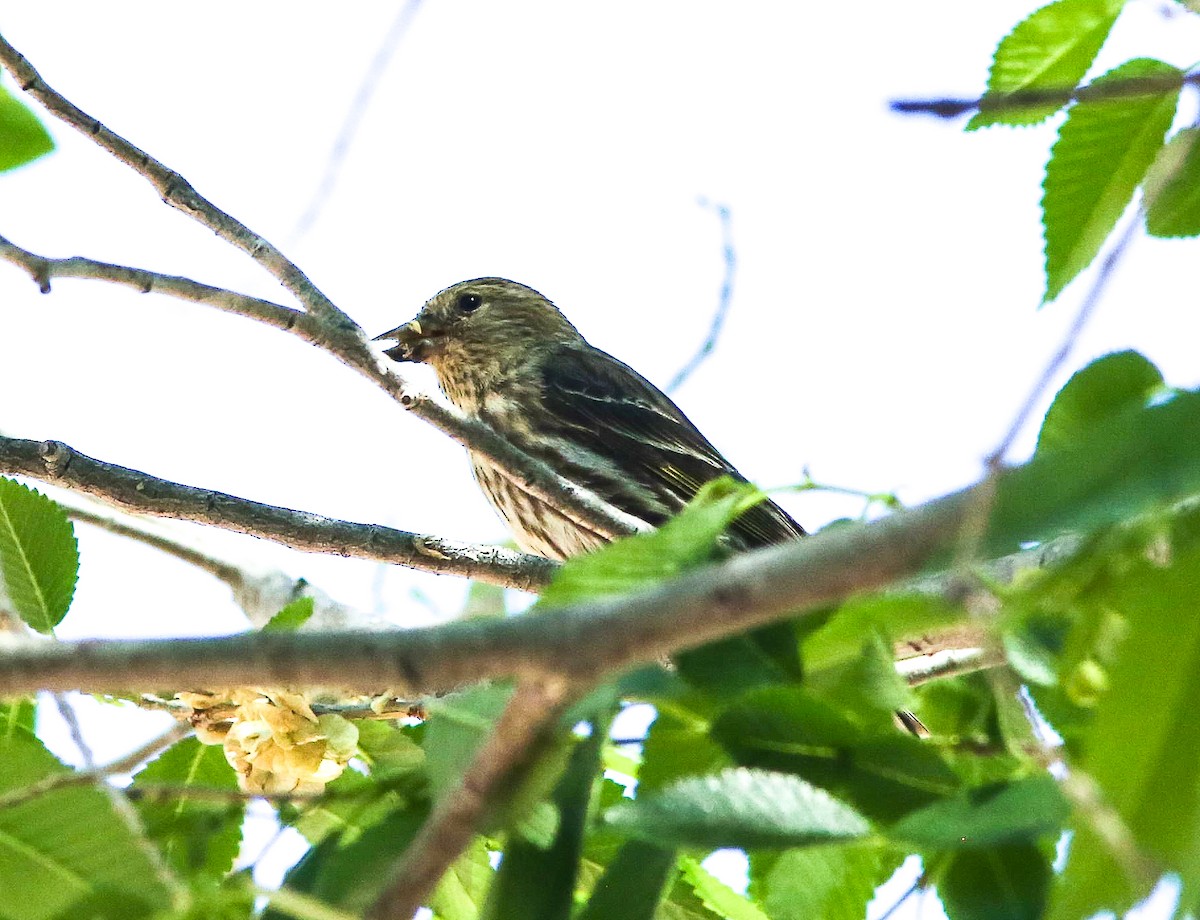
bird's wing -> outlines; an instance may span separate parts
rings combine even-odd
[[[646,485],[670,513],[682,507],[705,483],[724,474],[745,481],[666,395],[622,362],[591,346],[562,346],[551,351],[542,364],[542,406],[562,436],[617,468],[635,482]],[[747,548],[801,537],[805,532],[788,514],[767,499],[740,516],[730,528]],[[619,490],[608,489],[605,499],[657,526],[668,515],[646,507],[623,507]]]

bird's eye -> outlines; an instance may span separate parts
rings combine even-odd
[[[471,313],[478,309],[483,303],[482,299],[478,294],[470,293],[464,293],[457,298],[456,305],[459,311],[463,313]]]

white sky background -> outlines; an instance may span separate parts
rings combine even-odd
[[[192,181],[201,193],[283,248],[325,292],[373,334],[407,320],[442,286],[493,273],[531,284],[555,301],[590,340],[664,385],[704,339],[723,275],[719,221],[698,197],[729,205],[739,263],[730,317],[715,354],[676,395],[677,402],[746,475],[766,486],[796,482],[807,465],[819,480],[925,500],[973,480],[1071,321],[1087,280],[1041,311],[1040,181],[1053,128],[961,133],[961,124],[889,114],[888,98],[981,92],[994,44],[1036,3],[936,1],[843,4],[426,0],[385,73],[317,225],[290,244],[360,80],[400,4],[71,2],[4,4],[0,29],[58,91]],[[85,281],[58,281],[47,298],[13,267],[0,265],[0,431],[64,441],[93,456],[187,483],[323,514],[488,543],[507,536],[471,480],[462,450],[346,369],[289,336],[210,309]],[[147,183],[73,131],[52,121],[58,152],[0,180],[0,234],[49,256],[81,255],[154,269],[289,302],[275,283],[247,258],[160,201]],[[77,601],[59,636],[229,633],[245,625],[223,586],[184,565],[79,526],[83,563]],[[1176,384],[1197,385],[1194,243],[1138,239],[1063,375],[1113,348],[1140,348]],[[400,624],[429,620],[429,608],[411,595],[416,587],[447,617],[460,605],[462,582],[391,569],[377,592],[377,565],[295,553],[258,540],[215,534],[217,546],[307,578],[346,603],[384,607]],[[1143,54],[1187,67],[1200,57],[1200,20],[1160,3],[1132,0],[1097,69]],[[860,509],[855,501],[807,494],[780,499],[809,528]],[[130,734],[89,735],[101,760],[128,750]],[[1015,454],[1028,454],[1037,427],[1031,425]]]

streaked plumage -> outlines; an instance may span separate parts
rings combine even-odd
[[[666,395],[621,361],[590,345],[552,303],[531,288],[500,278],[482,278],[453,285],[430,299],[414,320],[377,338],[398,342],[385,353],[396,360],[430,363],[446,396],[463,412],[483,420],[517,446],[625,512],[657,527],[683,507],[703,484],[724,474],[743,479]],[[559,560],[593,549],[607,541],[520,490],[486,459],[471,455],[477,480],[524,550]],[[744,549],[801,537],[805,531],[774,502],[764,501],[742,515],[731,527],[729,539],[734,549]]]

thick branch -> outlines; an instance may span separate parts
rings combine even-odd
[[[215,639],[84,642],[14,647],[0,658],[0,695],[74,689],[96,692],[261,684],[331,686],[369,694],[383,686],[400,695],[426,695],[481,680],[513,676],[534,679],[562,676],[583,682],[789,616],[800,616],[820,606],[837,603],[856,593],[878,589],[915,573],[937,553],[953,546],[970,490],[870,524],[834,529],[794,543],[748,553],[635,594],[593,601],[528,617],[460,622],[432,628],[377,633],[257,634]]]
[[[507,587],[531,590],[545,583],[555,568],[554,562],[497,547],[476,546],[376,525],[358,524],[260,503],[219,492],[182,485],[88,457],[57,441],[39,442],[0,436],[0,472],[22,475],[95,496],[105,502],[133,512],[208,524],[278,542],[302,551],[326,553],[392,563],[438,573],[455,574]]]

